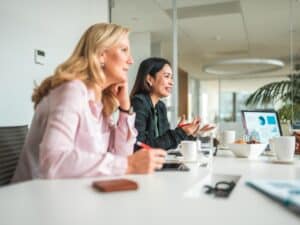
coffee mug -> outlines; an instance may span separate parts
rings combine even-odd
[[[236,134],[234,130],[225,130],[227,131],[223,131],[221,134],[221,144],[224,146],[228,146],[226,145],[231,144],[235,142],[235,134]]]
[[[185,161],[196,161],[197,159],[197,142],[195,141],[182,141],[179,145],[178,147],[180,152],[181,152]]]
[[[274,152],[274,138],[270,138],[272,139],[269,139],[269,147],[270,151]]]
[[[197,139],[196,142],[197,147],[197,151],[201,151],[202,149],[201,145],[202,147],[202,143],[200,139]]]
[[[273,150],[276,154],[277,159],[281,161],[292,161],[294,157],[295,149],[295,136],[283,136],[279,137],[276,137],[271,140],[271,150]]]

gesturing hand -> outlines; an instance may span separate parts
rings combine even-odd
[[[181,127],[181,125],[186,123],[186,117],[184,113],[181,117],[179,122],[177,126],[180,127]]]
[[[184,123],[186,122],[185,117],[185,116],[184,114],[181,118],[180,123],[179,121],[178,127],[181,127],[186,134],[188,135],[192,135],[199,129],[200,123],[200,117],[195,117],[191,123]]]
[[[210,124],[207,124],[205,125],[198,130],[196,131],[194,135],[197,136],[195,135],[200,135],[206,132],[213,131],[211,130],[215,129],[215,126]]]

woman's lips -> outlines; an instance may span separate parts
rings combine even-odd
[[[172,87],[166,87],[165,89],[169,92],[171,92],[172,91]]]

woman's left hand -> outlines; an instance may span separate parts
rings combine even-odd
[[[178,127],[182,127],[181,128],[186,134],[187,135],[192,135],[199,129],[200,117],[195,117],[192,122],[188,123],[184,123],[186,122],[185,120],[185,116],[184,114],[181,118],[180,123],[179,121]]]
[[[197,136],[202,134],[206,132],[208,132],[216,128],[215,127],[215,126],[208,124],[205,125],[197,130],[195,132],[193,135],[193,136]]]
[[[114,90],[112,90],[116,98],[118,99],[120,108],[124,109],[125,110],[129,110],[130,106],[130,102],[128,90],[128,83],[126,82],[122,82],[124,83],[119,83],[114,85],[112,88]]]
[[[199,129],[199,132],[205,132],[213,130],[213,129],[216,127],[210,124],[207,124],[203,126],[203,127]]]

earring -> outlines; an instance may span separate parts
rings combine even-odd
[[[104,68],[105,64],[103,63],[100,64],[100,65],[102,69]]]

